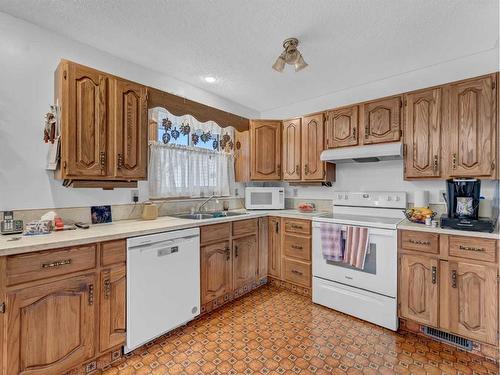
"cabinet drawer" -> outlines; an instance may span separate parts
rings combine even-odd
[[[96,244],[88,245],[57,250],[53,250],[12,256],[8,257],[6,270],[7,274],[7,284],[12,285],[61,275],[84,270],[95,268],[96,264]]]
[[[233,227],[232,232],[233,236],[237,236],[249,233],[254,233],[257,231],[258,225],[258,219],[246,219],[248,220],[235,221],[232,223]]]
[[[430,233],[414,231],[401,231],[401,247],[406,250],[410,250],[436,254],[439,252],[439,235],[434,233]]]
[[[285,281],[309,287],[311,286],[311,264],[286,258],[284,260],[284,277]]]
[[[287,234],[285,234],[284,239],[284,252],[285,256],[297,258],[306,261],[311,261],[311,248],[310,241],[311,241],[309,237],[303,237]]]
[[[492,239],[477,238],[471,237],[449,237],[449,255],[459,257],[492,262],[496,262],[496,240]]]
[[[229,239],[231,231],[231,223],[222,223],[218,224],[208,225],[200,227],[200,239],[201,243],[206,243],[215,241],[220,240],[224,240]]]
[[[285,232],[298,234],[309,235],[311,234],[311,224],[309,220],[293,219],[286,218],[285,220],[284,218],[284,224]]]
[[[114,241],[105,242],[101,243],[101,266],[107,266],[113,264],[122,263],[126,263],[126,240],[118,240]]]

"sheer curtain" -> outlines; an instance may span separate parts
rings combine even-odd
[[[197,197],[214,195],[221,196],[230,196],[234,183],[234,158],[230,153],[208,150],[195,147],[155,143],[150,145],[149,182],[150,198],[182,197]]]

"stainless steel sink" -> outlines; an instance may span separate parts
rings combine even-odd
[[[216,211],[218,212],[214,212],[187,214],[179,214],[172,215],[170,216],[183,219],[198,220],[202,220],[220,218],[238,216],[249,214],[246,212],[236,212]]]

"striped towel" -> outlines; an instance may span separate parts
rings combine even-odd
[[[368,238],[368,228],[366,228],[347,226],[347,234],[345,250],[344,255],[343,262],[349,264],[354,267],[362,269],[364,266],[365,261],[368,247],[369,243]]]
[[[322,253],[324,258],[329,261],[342,261],[344,257],[344,251],[342,241],[341,225],[325,223],[321,223],[320,226],[321,239]]]

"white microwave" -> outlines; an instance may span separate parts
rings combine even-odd
[[[285,193],[283,187],[247,187],[245,190],[245,205],[246,209],[284,209],[285,205]]]

